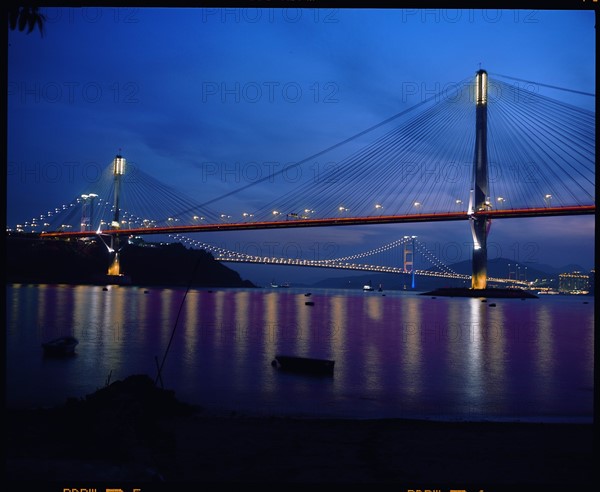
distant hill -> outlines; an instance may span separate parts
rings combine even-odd
[[[510,264],[510,271],[514,273],[518,267],[521,279],[532,280],[558,276],[561,273],[576,271],[587,272],[581,265],[571,264],[558,268],[552,267],[548,265],[536,263],[520,263],[504,258],[495,258],[488,261],[488,276],[502,278],[507,278]],[[449,265],[449,267],[454,271],[461,274],[470,274],[472,267],[471,259]]]
[[[565,273],[569,272],[578,271],[584,273],[588,273],[588,270],[577,264],[569,264],[558,268],[550,265],[544,264],[535,264],[537,269],[552,275],[557,275],[561,273]]]
[[[239,274],[218,261],[209,253],[203,250],[189,249],[179,243],[172,243],[154,247],[127,245],[121,255],[121,262],[122,270],[133,279],[134,283],[146,285],[186,285],[190,282],[195,286],[218,287],[256,287],[250,281],[242,280]]]
[[[519,263],[503,258],[495,258],[488,261],[487,267],[488,277],[508,278],[509,274],[509,264],[510,266],[510,271],[513,272],[512,278],[516,278],[514,272],[519,271],[520,277],[528,280],[532,280],[536,278],[545,278],[554,274],[538,269],[539,265],[534,263]],[[472,271],[472,264],[471,260],[465,260],[448,266],[457,273],[470,275]]]
[[[7,235],[5,273],[7,282],[16,283],[60,283],[77,284],[98,283],[98,277],[106,274],[109,263],[108,252],[104,245],[95,240],[86,241],[76,240],[41,239],[31,235],[15,235]],[[211,254],[201,250],[188,249],[180,243],[159,244],[124,245],[120,255],[121,271],[132,278],[132,284],[143,285],[160,285],[185,286],[189,283],[196,287],[256,287],[249,281],[241,279],[239,274],[214,259]],[[195,269],[194,278],[190,277]]]

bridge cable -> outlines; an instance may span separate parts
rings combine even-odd
[[[377,124],[370,127],[348,138],[310,156],[305,158],[298,162],[293,164],[262,178],[212,199],[205,202],[200,206],[206,206],[221,200],[229,196],[236,194],[257,184],[272,179],[276,176],[281,174],[291,168],[305,163],[352,141],[405,115],[429,102],[440,95],[436,94],[427,98],[413,106],[394,115]],[[461,84],[470,79],[470,77],[458,83]]]
[[[505,75],[497,73],[489,72],[488,75],[492,76],[496,76],[509,79],[527,83],[564,91],[588,96],[595,97],[595,93],[591,93],[583,91],[575,90],[567,88],[531,81],[515,77]]]

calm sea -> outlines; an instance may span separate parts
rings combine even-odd
[[[594,298],[579,296],[542,296],[538,299],[477,299],[428,297],[411,292],[368,292],[344,290],[315,290],[281,289],[248,289],[190,290],[184,302],[185,289],[109,286],[107,291],[97,286],[32,285],[7,285],[7,404],[11,407],[51,406],[64,403],[67,397],[83,397],[110,382],[135,374],[147,374],[154,378],[172,337],[162,374],[162,383],[181,400],[203,406],[207,412],[357,418],[419,418],[453,420],[501,420],[593,422]],[[282,373],[270,365],[276,353],[336,360],[333,378]],[[64,359],[44,358],[41,342],[68,333],[79,338],[76,356]]]

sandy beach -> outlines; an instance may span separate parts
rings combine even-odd
[[[6,478],[13,484],[33,482],[50,490],[126,485],[144,490],[175,490],[175,484],[223,484],[227,483],[290,484],[391,485],[397,490],[508,490],[514,486],[528,486],[529,490],[561,488],[569,490],[594,483],[593,450],[593,424],[559,424],[415,421],[411,420],[345,420],[209,415],[201,409],[178,402],[172,392],[156,389],[141,378],[143,392],[119,382],[81,400],[71,400],[64,407],[35,410],[8,410],[7,418]]]

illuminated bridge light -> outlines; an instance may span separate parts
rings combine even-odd
[[[126,161],[121,155],[117,155],[113,161],[113,175],[122,175],[125,173],[125,169]]]
[[[476,105],[483,105],[487,104],[487,74],[484,70],[480,70],[477,74],[475,83],[476,87]]]

